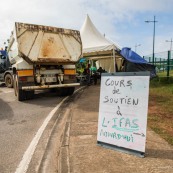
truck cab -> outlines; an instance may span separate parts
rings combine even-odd
[[[1,82],[5,82],[5,85],[10,88],[14,87],[13,86],[13,81],[12,72],[12,68],[9,60],[8,55],[6,50],[0,50],[0,80]]]

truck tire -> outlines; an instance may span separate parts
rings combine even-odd
[[[16,76],[18,75],[13,75],[13,80],[14,78],[13,83],[15,96],[17,96],[17,85]]]
[[[22,101],[27,100],[34,98],[34,90],[29,91],[25,91],[21,89],[20,89],[17,75],[15,75],[14,78],[14,88],[15,96],[17,97],[18,101]]]
[[[4,80],[5,78],[5,84],[8,88],[12,88],[13,86],[13,79],[12,75],[8,73],[7,75],[6,73]]]
[[[14,75],[14,88],[15,96],[17,97],[18,101],[22,101],[26,99],[26,95],[25,90],[24,92],[21,88],[20,90],[19,87],[18,76],[16,75]]]

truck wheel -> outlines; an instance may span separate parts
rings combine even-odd
[[[12,88],[13,86],[13,78],[11,74],[6,74],[5,77],[5,84],[8,88]]]
[[[13,78],[14,79],[13,83],[15,96],[17,96],[17,85],[16,81],[17,83],[16,79],[16,75],[14,75]]]
[[[18,101],[22,101],[26,99],[26,95],[25,91],[24,91],[21,89],[19,89],[19,84],[17,75],[15,75],[14,78],[14,88],[15,96],[17,97]]]

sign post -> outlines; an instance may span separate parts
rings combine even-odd
[[[107,74],[109,73],[102,74],[101,81],[100,101],[99,108],[98,130],[97,137],[97,141],[99,145],[113,149],[119,150],[126,153],[135,154],[141,157],[144,157],[145,150],[146,136],[147,120],[148,106],[149,84],[149,72],[130,72],[126,73],[119,73]]]

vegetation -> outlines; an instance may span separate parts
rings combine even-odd
[[[163,79],[162,76],[167,76],[163,74],[159,74],[159,77],[152,80],[151,79],[150,86],[149,106],[149,108],[148,123],[149,127],[157,133],[166,140],[169,144],[173,145],[173,99],[173,77],[169,78],[169,79],[165,77]]]

